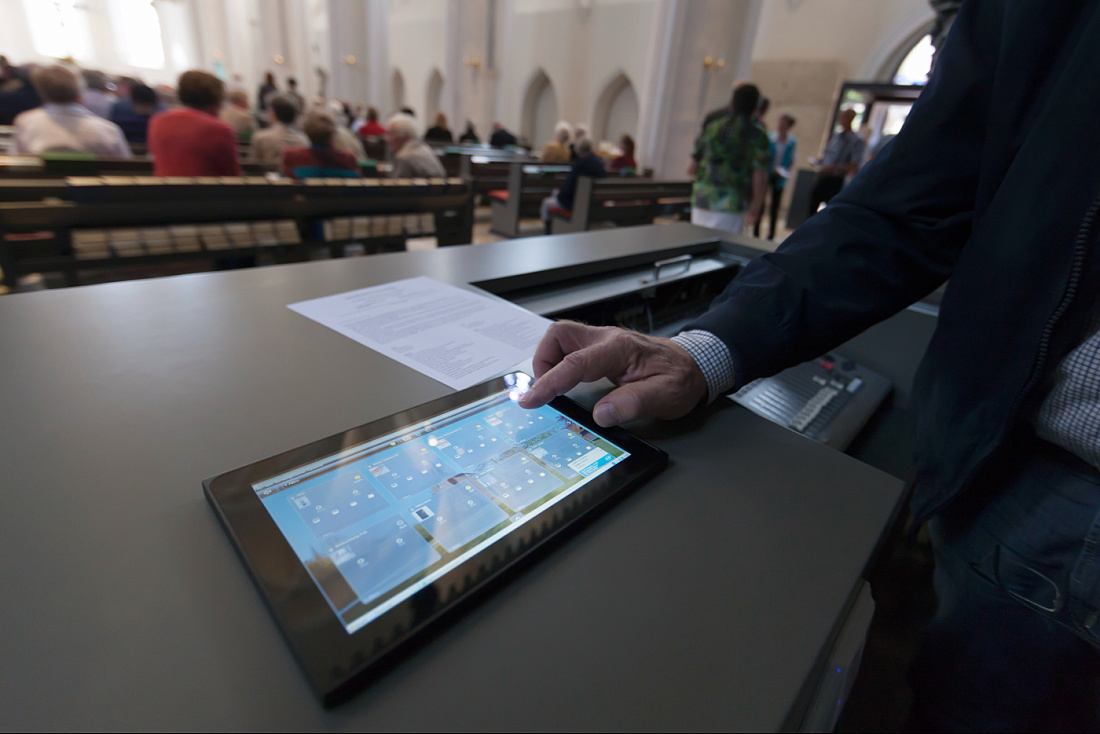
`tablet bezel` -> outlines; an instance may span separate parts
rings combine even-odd
[[[510,389],[516,378],[505,376],[205,480],[203,489],[319,698],[329,707],[358,691],[380,665],[427,628],[509,570],[547,546],[547,542],[609,500],[633,488],[666,467],[668,454],[620,428],[597,427],[589,410],[562,396],[549,405],[585,428],[625,450],[631,455],[562,498],[552,509],[547,509],[353,633],[346,629],[256,493],[252,485]]]

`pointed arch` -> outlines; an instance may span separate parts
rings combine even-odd
[[[592,136],[594,141],[615,140],[624,133],[637,138],[639,114],[638,96],[632,83],[626,74],[620,71],[605,85],[596,102],[592,118]]]
[[[521,136],[526,139],[533,149],[538,149],[552,138],[554,126],[558,119],[558,104],[553,83],[543,68],[538,68],[527,84],[523,102],[520,131]]]
[[[438,68],[433,68],[429,76],[426,87],[425,107],[423,120],[425,129],[433,124],[437,112],[441,111],[443,94],[444,80],[443,76]]]
[[[400,70],[395,68],[393,72],[391,88],[392,96],[392,105],[394,113],[399,112],[406,104],[405,99],[406,95],[404,78]]]

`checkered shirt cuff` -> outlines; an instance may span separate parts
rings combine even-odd
[[[733,360],[729,348],[720,338],[705,330],[688,330],[671,339],[688,351],[700,368],[705,378],[708,389],[708,404],[734,386]]]

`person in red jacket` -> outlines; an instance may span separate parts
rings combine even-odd
[[[214,75],[201,71],[187,71],[180,76],[178,82],[178,97],[183,106],[154,116],[149,123],[148,136],[148,147],[154,161],[154,176],[240,176],[241,168],[237,148],[237,136],[234,129],[218,118],[225,94],[224,83]]]

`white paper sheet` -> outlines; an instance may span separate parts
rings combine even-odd
[[[463,389],[504,373],[530,357],[551,321],[504,301],[479,294],[426,277],[417,277],[291,304],[288,308],[455,389]]]

